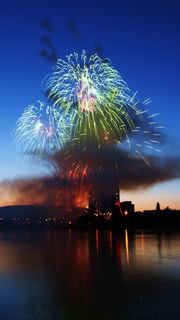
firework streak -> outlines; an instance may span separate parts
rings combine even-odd
[[[102,59],[96,54],[89,56],[83,51],[81,55],[75,53],[68,55],[66,60],[59,59],[52,73],[46,79],[45,83],[46,97],[47,101],[43,102],[38,101],[33,105],[29,105],[24,111],[17,122],[16,132],[15,137],[17,142],[21,147],[25,154],[51,158],[51,156],[57,154],[63,154],[63,165],[64,163],[64,154],[68,154],[66,161],[66,176],[70,179],[79,179],[79,175],[84,180],[91,170],[91,162],[83,160],[88,158],[92,150],[99,150],[104,149],[103,155],[108,147],[123,148],[126,142],[134,156],[148,163],[146,155],[153,150],[159,151],[158,145],[159,127],[153,119],[156,115],[148,115],[147,105],[151,101],[145,100],[142,104],[139,101],[136,94],[132,94],[126,83],[108,59]],[[113,159],[116,166],[118,159]],[[102,166],[98,162],[98,168]]]

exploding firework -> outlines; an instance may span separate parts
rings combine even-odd
[[[142,159],[147,161],[148,155],[150,155],[155,152],[160,152],[160,131],[163,127],[158,125],[154,118],[157,114],[150,115],[146,112],[143,116],[143,118],[140,124],[140,126],[134,134],[132,135],[131,142],[132,149],[131,149],[133,156],[134,154],[137,158]]]
[[[132,131],[128,138],[120,146],[123,151],[123,149],[129,152],[129,156],[135,157],[144,161],[149,165],[148,156],[154,154],[154,152],[160,152],[160,141],[162,137],[161,138],[160,130],[164,128],[163,126],[158,125],[157,121],[155,119],[158,114],[158,113],[150,115],[147,106],[151,101],[148,99],[142,103],[142,109],[143,110],[139,111],[138,117],[136,117],[136,128],[132,130]]]
[[[67,61],[59,59],[54,71],[49,77],[47,82],[48,96],[52,106],[47,106],[40,102],[34,106],[28,106],[23,113],[18,122],[16,133],[16,139],[23,148],[26,154],[31,153],[45,154],[60,151],[67,143],[81,146],[82,150],[92,144],[100,148],[107,145],[114,145],[118,144],[122,145],[126,141],[130,147],[135,140],[136,156],[142,158],[142,149],[153,148],[157,140],[157,134],[155,131],[148,141],[148,134],[153,130],[148,128],[156,122],[146,121],[149,118],[143,108],[149,101],[140,104],[136,94],[132,94],[126,83],[121,77],[118,71],[113,68],[109,60],[102,59],[96,54],[89,56],[88,58],[84,50],[80,56],[76,53],[67,56]],[[137,143],[137,131],[141,141]],[[148,129],[143,127],[146,122]],[[144,136],[144,142],[142,143],[143,138],[142,133]]]
[[[61,114],[51,107],[46,105],[39,101],[34,105],[29,105],[24,111],[19,119],[17,123],[15,138],[17,143],[21,146],[25,154],[31,155],[34,154],[40,156],[44,154],[48,154],[56,152],[60,150],[68,139],[67,120],[65,123],[65,118]]]
[[[109,60],[102,60],[96,53],[88,58],[84,50],[80,56],[76,53],[67,56],[67,61],[59,59],[54,71],[50,76],[47,83],[47,87],[49,91],[49,97],[53,102],[53,107],[70,115],[72,124],[71,136],[72,140],[82,142],[91,140],[99,145],[110,143],[122,142],[126,138],[128,139],[129,134],[136,129],[136,120],[139,116],[141,112],[138,107],[139,102],[136,97],[136,95],[132,95],[126,83],[122,79],[118,71],[113,68]]]
[[[37,155],[49,160],[52,164],[54,162],[59,177],[63,177],[81,186],[85,184],[91,176],[108,171],[110,166],[114,176],[121,169],[120,154],[119,149],[127,151],[126,147],[128,146],[129,155],[143,160],[148,164],[147,154],[153,150],[158,151],[159,137],[158,126],[154,120],[154,115],[150,115],[147,111],[147,106],[149,99],[140,104],[136,94],[132,94],[126,83],[121,77],[118,71],[114,69],[109,60],[102,59],[95,54],[88,57],[84,50],[80,56],[76,53],[69,55],[66,60],[59,59],[54,71],[48,78],[46,86],[48,89],[48,95],[50,107],[41,102],[27,107],[20,118],[17,123],[16,136],[16,140],[26,154]]]

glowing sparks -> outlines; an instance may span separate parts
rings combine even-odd
[[[90,79],[83,74],[80,82],[80,87],[77,91],[78,104],[79,104],[80,111],[87,111],[92,112],[96,110],[96,97],[97,93],[95,88],[93,86],[92,80],[91,82]]]
[[[67,139],[67,132],[65,122],[63,118],[60,114],[56,113],[54,109],[49,106],[45,106],[42,102],[37,102],[36,105],[31,105],[26,108],[23,113],[19,119],[17,123],[16,134],[16,140],[23,150],[25,154],[34,154],[43,155],[43,153],[49,153],[54,152],[61,149],[63,145]]]
[[[113,68],[109,60],[103,60],[95,54],[88,57],[84,50],[80,56],[76,53],[67,56],[67,61],[59,59],[54,71],[48,80],[47,87],[49,91],[49,98],[53,100],[53,107],[58,109],[62,109],[65,114],[67,113],[71,115],[72,127],[72,138],[80,142],[89,140],[102,144],[111,142],[115,143],[118,141],[122,142],[135,128],[136,119],[141,111],[137,108],[138,102],[136,95],[132,95],[126,83],[122,79],[118,71]]]
[[[76,53],[70,54],[66,60],[59,59],[52,74],[48,78],[46,84],[50,106],[41,102],[28,106],[24,111],[17,123],[16,134],[16,140],[26,154],[47,155],[61,151],[65,148],[71,150],[72,145],[82,153],[86,154],[92,145],[99,150],[105,146],[119,146],[123,148],[126,141],[131,153],[148,163],[144,154],[154,150],[159,151],[157,147],[159,135],[159,127],[153,118],[158,114],[149,115],[145,106],[149,104],[151,100],[147,99],[141,104],[137,97],[137,93],[132,94],[126,83],[108,59],[102,59],[96,54],[87,57],[85,50],[80,56]],[[69,177],[85,177],[87,174],[86,162],[83,167],[79,167],[79,158],[76,165],[72,164],[69,169]],[[68,153],[67,157],[72,157]]]

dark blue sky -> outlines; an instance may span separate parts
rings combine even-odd
[[[1,147],[0,170],[0,180],[42,171],[42,169],[30,164],[24,163],[22,155],[18,154],[13,138],[13,131],[18,117],[26,106],[42,98],[41,80],[51,71],[53,64],[48,63],[39,53],[43,46],[40,42],[40,36],[46,34],[40,25],[40,20],[48,18],[54,26],[54,32],[50,34],[56,46],[61,57],[73,51],[81,52],[83,48],[89,51],[99,42],[103,47],[104,55],[111,59],[112,63],[120,72],[122,76],[128,83],[133,92],[138,90],[140,99],[151,98],[152,102],[150,106],[151,113],[161,112],[157,120],[166,127],[164,130],[170,143],[162,147],[161,157],[168,153],[175,156],[178,152],[180,109],[180,83],[179,79],[180,69],[180,2],[175,0],[169,1],[130,1],[101,1],[60,0],[42,1],[27,1],[1,1],[0,11],[1,69],[0,83],[1,91],[0,141]],[[80,33],[80,37],[70,31],[67,25],[70,21],[74,21],[76,26]],[[180,186],[178,180],[174,185],[174,191]]]

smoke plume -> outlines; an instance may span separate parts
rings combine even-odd
[[[40,178],[8,180],[0,183],[0,192],[1,206],[6,205],[23,204],[46,205],[52,205],[64,207],[68,210],[75,206],[86,207],[88,200],[88,193],[92,190],[100,194],[111,194],[117,189],[120,184],[120,189],[129,190],[135,190],[138,188],[147,188],[157,183],[177,178],[180,178],[180,158],[161,158],[153,156],[149,157],[149,165],[143,161],[130,156],[127,152],[112,147],[107,150],[104,149],[100,150],[95,149],[91,150],[81,151],[81,157],[79,162],[79,150],[71,150],[68,156],[66,152],[58,153],[48,160],[52,166],[52,175]],[[69,176],[69,168],[73,168],[73,163],[77,164],[76,168],[82,169],[75,179]],[[87,174],[82,175],[82,170],[83,172],[86,165],[87,170]]]

